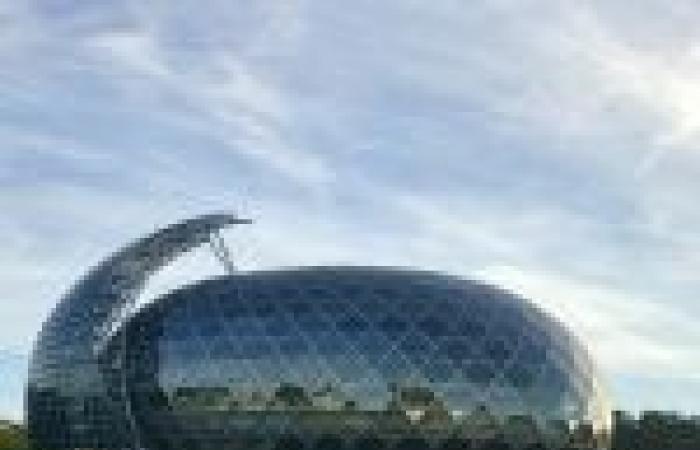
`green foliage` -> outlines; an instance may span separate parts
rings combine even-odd
[[[3,421],[0,421],[0,450],[27,450],[28,446],[27,437],[24,428],[18,425]]]
[[[298,386],[287,383],[282,383],[277,389],[274,394],[274,399],[287,406],[307,406],[311,405],[311,402],[303,387]]]

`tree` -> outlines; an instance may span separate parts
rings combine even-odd
[[[291,407],[298,407],[302,406],[306,407],[311,405],[311,402],[306,393],[303,387],[302,387],[287,383],[282,383],[276,390],[274,394],[274,400],[281,403],[286,406]]]
[[[23,427],[3,421],[0,421],[0,450],[24,450],[28,448],[28,445],[26,433]]]

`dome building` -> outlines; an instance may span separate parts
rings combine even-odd
[[[58,305],[37,339],[27,390],[27,420],[32,440],[41,449],[253,449],[468,448],[500,441],[514,449],[536,443],[554,448],[569,440],[568,427],[574,424],[588,446],[603,446],[609,418],[596,372],[584,346],[560,323],[520,297],[485,284],[433,272],[382,267],[303,267],[233,273],[185,286],[137,309],[134,301],[150,275],[182,253],[205,242],[222,227],[245,222],[224,214],[197,218],[162,230],[129,246],[89,273]]]

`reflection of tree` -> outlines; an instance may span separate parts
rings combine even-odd
[[[282,406],[289,407],[310,407],[312,403],[303,387],[291,384],[292,383],[282,383],[275,391],[273,395],[273,402]]]
[[[169,400],[167,396],[163,390],[158,386],[154,386],[150,391],[145,393],[148,401],[149,405],[156,409],[160,409],[167,408],[169,404]]]
[[[424,422],[430,421],[449,420],[449,414],[442,400],[438,398],[434,392],[428,387],[411,385],[401,386],[395,383],[389,383],[389,389],[391,396],[386,408],[389,412],[406,414],[412,420]]]
[[[225,387],[211,386],[181,386],[175,389],[173,396],[173,403],[179,407],[190,408],[203,408],[208,409],[222,407],[229,395],[229,389]],[[153,393],[155,401],[167,401],[167,398],[163,399],[159,399],[159,394]]]
[[[350,399],[339,389],[330,383],[326,383],[324,387],[314,392],[312,400],[313,408],[317,410],[332,411],[339,411],[341,410],[348,411],[356,409],[356,402]]]
[[[483,404],[480,404],[465,417],[465,426],[473,433],[484,433],[489,434],[496,430],[498,426],[498,422],[495,416],[492,414],[487,405]]]

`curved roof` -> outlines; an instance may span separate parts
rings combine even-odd
[[[125,247],[94,268],[63,297],[44,324],[36,342],[30,363],[27,391],[27,420],[31,433],[43,428],[35,425],[45,419],[40,415],[44,412],[36,404],[39,393],[50,393],[75,407],[63,407],[67,430],[75,428],[89,430],[91,426],[79,412],[87,398],[108,398],[97,361],[101,346],[134,306],[134,302],[150,276],[180,255],[206,242],[212,234],[227,226],[250,222],[228,214],[211,214],[192,219],[164,228]],[[113,405],[105,400],[100,402],[104,423],[121,424],[126,430],[129,419],[119,405]],[[60,435],[40,440],[54,447],[67,445],[65,436]],[[76,447],[91,447],[94,443],[89,440],[82,445],[74,441]],[[130,441],[116,445],[136,445]]]
[[[320,380],[342,380],[347,389],[353,390],[358,409],[381,410],[386,403],[386,385],[406,379],[429,386],[442,395],[444,404],[454,410],[469,411],[482,402],[506,415],[531,413],[544,421],[552,418],[600,420],[596,375],[585,348],[564,326],[523,298],[485,284],[428,271],[383,267],[335,267],[289,268],[237,274],[203,281],[180,289],[154,301],[124,331],[133,342],[157,341],[158,350],[145,356],[133,355],[158,366],[147,371],[166,392],[187,383],[219,388],[233,382],[270,391],[280,380],[312,389]]]

